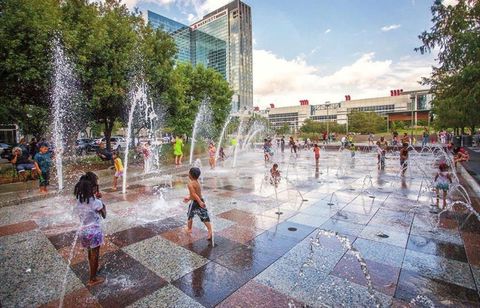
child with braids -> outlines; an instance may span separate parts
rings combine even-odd
[[[88,253],[89,269],[90,269],[88,286],[93,286],[102,283],[105,279],[102,277],[97,277],[97,273],[99,262],[99,257],[100,247],[103,243],[103,233],[100,224],[100,217],[106,218],[106,209],[101,200],[95,196],[100,196],[98,189],[98,183],[97,176],[91,172],[87,172],[85,175],[81,176],[79,182],[75,185],[74,194],[77,200],[75,211],[78,215],[80,219],[81,225],[79,232],[79,238],[83,247],[87,249]]]

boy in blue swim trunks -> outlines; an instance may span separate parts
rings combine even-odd
[[[212,240],[212,227],[206,206],[202,197],[200,183],[199,185],[198,179],[200,176],[201,172],[199,168],[194,167],[189,170],[189,178],[190,182],[188,183],[187,187],[189,191],[189,195],[184,198],[184,202],[187,203],[190,201],[187,217],[187,232],[192,233],[193,216],[198,215],[200,219],[205,225],[208,231],[208,236],[207,240]]]

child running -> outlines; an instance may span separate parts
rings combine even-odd
[[[351,158],[355,158],[356,150],[356,146],[352,143],[350,143],[349,148],[351,154]]]
[[[271,177],[270,182],[271,184],[276,186],[280,181],[281,177],[280,172],[278,169],[278,165],[279,164],[275,163],[270,170],[270,173]]]
[[[435,181],[436,195],[436,206],[439,207],[439,193],[441,189],[443,192],[443,206],[442,210],[446,208],[446,201],[447,193],[449,189],[449,184],[453,183],[452,182],[452,178],[451,175],[448,171],[448,167],[446,163],[442,162],[439,166],[439,171],[436,175],[434,181]]]
[[[210,142],[209,145],[208,149],[209,157],[209,162],[211,169],[215,169],[216,163],[215,156],[216,152],[216,148],[212,142]]]
[[[269,161],[270,159],[270,145],[268,140],[266,139],[264,139],[264,143],[263,147],[264,151],[264,158],[265,162]]]
[[[220,147],[219,152],[219,159],[220,161],[224,161],[226,158],[226,157],[223,147]]]
[[[90,172],[80,177],[79,182],[75,185],[74,194],[77,200],[75,211],[80,218],[81,226],[79,230],[79,238],[82,246],[88,250],[89,272],[89,279],[87,286],[93,286],[101,283],[106,279],[97,276],[99,261],[100,246],[103,244],[103,233],[100,224],[100,217],[106,218],[106,209],[101,200],[95,197],[95,192],[98,192],[97,176]]]
[[[42,143],[40,146],[39,151],[34,157],[34,161],[36,169],[40,172],[39,183],[39,188],[41,193],[47,193],[47,187],[49,184],[50,172],[50,168],[52,160],[47,143]]]
[[[113,182],[113,190],[117,190],[117,184],[118,178],[123,177],[123,165],[121,160],[119,156],[118,157],[118,153],[114,152],[112,158],[113,156],[115,171]]]
[[[192,167],[189,172],[189,179],[190,181],[187,187],[189,191],[189,196],[184,197],[184,202],[186,203],[190,202],[187,215],[187,232],[192,233],[193,216],[198,215],[200,219],[205,225],[208,231],[208,236],[207,240],[212,240],[212,227],[206,206],[202,197],[200,183],[199,185],[198,179],[201,173],[200,169],[196,167]]]
[[[314,144],[313,153],[314,151],[315,158],[315,162],[317,166],[319,164],[320,152],[320,146],[319,148],[318,144]]]

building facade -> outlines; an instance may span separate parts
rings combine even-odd
[[[399,90],[395,95],[381,97],[351,100],[349,96],[346,100],[334,103],[328,102],[316,105],[309,105],[307,100],[301,101],[300,105],[274,108],[273,103],[270,108],[256,112],[261,115],[268,118],[274,128],[279,128],[288,123],[292,131],[296,131],[302,126],[306,119],[322,122],[334,122],[348,125],[348,118],[351,113],[356,112],[374,112],[386,118],[388,126],[393,121],[407,121],[417,126],[419,120],[429,121],[432,96],[428,90],[402,91]],[[306,101],[307,105],[301,103]]]
[[[203,19],[189,26],[184,25],[168,18],[150,11],[144,12],[144,17],[153,27],[162,29],[174,38],[178,50],[177,61],[182,62],[188,62],[194,65],[200,64],[218,71],[229,83],[234,93],[232,100],[232,109],[236,112],[251,109],[253,105],[253,76],[251,8],[240,0],[236,0],[204,16]]]

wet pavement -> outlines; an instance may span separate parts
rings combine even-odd
[[[196,216],[192,234],[185,233],[187,206],[181,201],[186,194],[187,174],[174,174],[171,188],[163,175],[131,183],[126,195],[103,188],[103,199],[109,215],[102,225],[107,239],[101,249],[100,275],[106,277],[106,283],[87,288],[88,268],[85,251],[78,245],[72,248],[78,224],[72,213],[73,198],[61,196],[0,208],[0,307],[58,307],[62,298],[64,307],[241,307],[372,306],[377,302],[383,306],[406,307],[414,303],[433,304],[437,306],[479,306],[480,260],[480,222],[458,205],[439,217],[431,212],[432,192],[427,185],[433,178],[433,153],[412,154],[409,169],[404,179],[399,176],[399,162],[397,153],[388,154],[386,170],[377,170],[375,153],[358,153],[353,160],[348,152],[322,151],[319,167],[314,166],[312,153],[302,151],[296,158],[288,152],[273,156],[283,175],[277,189],[269,183],[268,171],[272,163],[264,165],[262,152],[242,153],[234,170],[229,161],[215,170],[204,168],[202,178],[203,192],[215,232],[214,244],[206,240],[207,231]],[[369,275],[363,273],[361,265],[351,252],[358,251],[365,262]],[[478,197],[471,195],[474,208],[480,207]],[[343,245],[335,235],[352,246]],[[373,296],[367,290],[371,281]],[[311,240],[318,235],[318,245]]]

